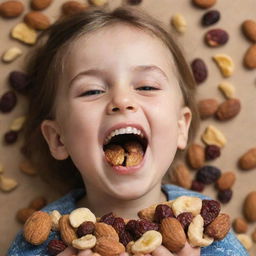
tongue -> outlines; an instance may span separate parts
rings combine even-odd
[[[113,143],[107,144],[104,150],[106,159],[112,166],[120,166],[120,165],[128,167],[139,165],[143,159],[144,153],[142,146],[138,141],[134,140],[134,141],[125,142],[124,144],[120,143],[121,144]]]

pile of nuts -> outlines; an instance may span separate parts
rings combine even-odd
[[[174,200],[151,206],[138,212],[139,219],[134,219],[130,220],[115,216],[112,212],[98,218],[87,208],[77,208],[69,214],[61,215],[56,209],[49,214],[42,211],[35,211],[26,222],[24,226],[24,237],[26,241],[34,245],[39,245],[47,240],[51,231],[59,231],[61,240],[53,239],[48,244],[48,251],[50,255],[56,255],[62,251],[68,246],[72,246],[78,250],[90,249],[94,252],[104,256],[117,255],[125,251],[132,255],[139,253],[145,254],[150,253],[162,244],[170,251],[174,253],[178,252],[184,247],[187,240],[193,246],[205,247],[217,240],[222,240],[230,230],[231,224],[229,215],[220,212],[220,202],[213,200],[203,200],[197,197],[187,196],[180,196]]]

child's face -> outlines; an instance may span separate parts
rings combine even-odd
[[[41,127],[46,138],[48,133],[53,135],[47,139],[55,158],[62,159],[69,155],[83,176],[87,189],[96,190],[113,197],[123,199],[139,198],[160,183],[163,176],[172,162],[178,148],[185,148],[187,135],[191,114],[187,107],[182,107],[182,96],[175,73],[172,55],[164,44],[159,40],[139,30],[123,25],[113,25],[79,39],[74,45],[65,59],[65,71],[60,83],[56,107],[56,121],[51,121],[51,130],[47,132],[47,123]],[[105,159],[103,144],[107,130],[118,124],[136,124],[142,126],[147,135],[148,145],[144,163],[136,172],[121,174],[115,172]],[[86,96],[87,90],[95,94]],[[60,137],[60,142],[56,143],[58,132]],[[154,88],[147,91],[149,86]]]

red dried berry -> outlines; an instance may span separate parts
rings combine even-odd
[[[221,175],[221,171],[217,168],[213,166],[207,165],[209,166],[205,166],[199,169],[196,176],[196,180],[197,180],[205,184],[211,184],[215,182]]]
[[[114,214],[111,212],[107,214],[106,214],[103,216],[101,218],[99,222],[103,222],[112,226],[114,222],[115,218]]]
[[[204,220],[204,226],[206,226],[208,225],[219,215],[221,207],[219,202],[215,200],[202,200],[202,206],[201,211],[200,213]]]
[[[218,193],[218,200],[222,203],[227,203],[231,200],[233,193],[234,192],[230,189],[225,189],[227,190],[220,190]]]
[[[12,144],[16,142],[18,137],[18,132],[16,131],[9,131],[4,134],[4,139],[5,143],[10,144]]]
[[[48,253],[53,256],[54,256],[60,253],[65,250],[66,246],[67,247],[65,243],[61,240],[53,239],[55,240],[51,240],[48,244],[47,249],[48,249]]]
[[[117,232],[119,234],[125,231],[125,223],[123,219],[124,218],[118,217],[117,216],[114,220],[113,225],[112,225]]]
[[[133,237],[132,236],[128,231],[124,230],[120,233],[119,234],[119,239],[122,244],[126,247],[129,242],[132,241],[133,241]]]
[[[205,186],[202,182],[195,180],[192,181],[191,190],[193,190],[198,192],[202,192],[204,190]]]
[[[191,68],[196,82],[199,84],[205,81],[208,75],[208,71],[207,67],[205,63],[202,59],[198,58],[194,60],[193,60],[191,64]]]
[[[215,145],[207,145],[205,148],[205,154],[206,160],[213,160],[220,156],[221,153],[220,149],[221,148]]]
[[[7,91],[9,92],[4,93],[0,99],[0,110],[5,113],[9,112],[15,107],[17,102],[17,98],[16,94],[12,91]]]
[[[220,12],[217,10],[211,10],[207,12],[203,15],[202,20],[201,22],[203,26],[209,26],[214,24],[219,21],[220,17]]]
[[[17,91],[21,93],[23,93],[27,91],[29,83],[29,79],[28,75],[22,72],[18,71],[12,71],[9,76],[10,86],[16,90]]]
[[[137,220],[136,223],[135,230],[133,230],[133,233],[135,237],[135,239],[139,239],[145,232],[150,230],[154,230],[158,231],[159,227],[158,224],[151,222],[147,220],[141,219]]]
[[[192,221],[194,216],[193,215],[191,212],[184,212],[182,213],[177,216],[177,218],[182,225],[184,230],[187,230],[189,225]]]
[[[221,29],[212,29],[207,32],[205,36],[205,40],[208,46],[215,47],[217,47],[226,44],[229,38],[229,36],[227,32]]]
[[[78,237],[79,237],[79,238],[88,234],[92,234],[94,232],[95,226],[93,222],[89,221],[86,221],[82,223],[78,228],[76,232]]]
[[[155,210],[154,219],[157,223],[160,223],[161,222],[163,218],[172,217],[174,217],[173,211],[172,210],[168,205],[160,204],[158,205],[157,206]]]
[[[132,233],[133,235],[133,231],[134,231],[136,227],[136,222],[138,221],[134,220],[129,220],[125,227],[125,231],[126,230]]]

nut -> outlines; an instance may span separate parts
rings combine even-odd
[[[99,237],[101,238],[97,238],[96,247],[95,245],[94,250],[95,252],[101,254],[99,255],[109,256],[118,255],[124,252],[125,252],[125,248],[122,244],[115,240],[108,237]]]
[[[189,163],[192,168],[197,169],[203,166],[205,161],[205,153],[204,148],[200,145],[194,143],[189,146],[187,153],[187,158]]]
[[[14,119],[11,124],[10,129],[12,131],[19,131],[21,130],[23,126],[25,121],[26,121],[26,116],[21,116],[19,117]]]
[[[247,220],[251,222],[255,222],[256,220],[256,191],[251,191],[246,197],[243,206],[243,211],[245,216]]]
[[[62,6],[62,11],[64,15],[73,15],[73,14],[81,12],[87,9],[88,8],[88,4],[83,4],[77,1],[74,1],[73,0],[65,2]]]
[[[204,221],[201,215],[199,213],[192,221],[188,228],[188,234],[187,232],[189,243],[193,246],[198,246],[202,247],[209,246],[214,240],[214,239],[207,236],[208,235],[203,234],[204,226]]]
[[[125,157],[125,153],[124,149],[120,146],[115,144],[112,144],[108,145],[106,150],[105,151],[105,155],[106,159],[111,165],[115,166],[122,165],[122,164],[124,161]]]
[[[109,238],[115,241],[119,242],[119,238],[118,234],[114,228],[112,226],[102,222],[98,222],[100,223],[95,223],[95,229],[94,234],[98,240],[100,237],[104,237]]]
[[[244,58],[244,63],[245,67],[249,68],[247,69],[252,69],[256,68],[256,44],[254,44],[250,46],[246,52]]]
[[[225,54],[218,54],[214,56],[213,55],[213,59],[216,63],[221,72],[221,74],[225,77],[229,77],[233,74],[234,70],[234,63],[231,57]]]
[[[34,245],[38,245],[41,244],[47,240],[52,226],[51,218],[48,213],[40,211],[36,211],[29,217],[24,226],[23,234],[26,241]]]
[[[96,223],[96,218],[94,214],[87,208],[77,208],[70,213],[69,218],[70,224],[75,228],[79,227],[82,223],[86,221],[90,221],[94,223]]]
[[[2,3],[1,2],[0,9],[0,15],[5,18],[14,18],[20,16],[24,10],[24,5],[21,1],[17,1],[11,0],[10,1],[6,1]]]
[[[83,236],[80,238],[76,239],[72,241],[72,246],[75,248],[82,250],[89,249],[93,248],[96,244],[96,238],[95,236],[91,234],[86,234],[88,235]]]
[[[31,3],[31,5],[32,9],[37,10],[42,10],[48,7],[52,2],[52,0],[32,0]]]
[[[180,162],[181,163],[176,164],[173,168],[170,174],[171,181],[172,183],[182,187],[185,188],[189,189],[191,186],[192,182],[192,178],[190,173],[188,169],[184,164]]]
[[[223,82],[219,84],[218,87],[219,89],[224,95],[227,99],[234,98],[235,96],[235,89],[233,85],[231,83],[227,82]]]
[[[18,58],[18,57],[22,55],[22,52],[20,48],[16,47],[13,47],[9,49],[2,55],[2,61],[8,63],[12,62],[13,61]]]
[[[220,147],[220,148],[224,147],[227,142],[226,138],[225,137],[217,128],[212,125],[209,125],[205,130],[203,134],[202,135],[202,140],[208,145],[215,145]]]
[[[237,238],[247,250],[250,250],[251,249],[253,244],[252,241],[251,237],[245,234],[240,234],[236,236],[238,237]]]
[[[62,215],[58,212],[60,211],[54,210],[51,212],[50,211],[50,216],[52,221],[52,225],[51,229],[54,231],[60,230],[59,229],[59,221]]]
[[[37,174],[37,170],[34,168],[29,160],[23,160],[19,165],[19,167],[20,171],[21,171],[26,174],[29,175],[31,175],[32,176]]]
[[[232,98],[234,99],[229,99],[225,101],[221,104],[220,104],[216,113],[216,116],[219,120],[224,121],[229,120],[233,118],[240,112],[241,108],[241,104],[239,99],[238,99]]]
[[[106,5],[108,2],[108,0],[90,0],[91,3],[96,6],[100,7]]]
[[[40,12],[36,11],[32,11],[28,13],[24,16],[24,22],[29,26],[37,30],[43,30],[47,29],[50,25],[50,21],[48,17],[44,14]]]
[[[18,211],[16,214],[16,218],[20,223],[24,224],[27,220],[35,211],[35,209],[29,208],[23,208],[19,210]]]
[[[150,253],[152,252],[162,244],[162,234],[157,231],[154,230],[150,230],[146,232],[132,245],[131,250],[134,253],[140,253],[145,254]]]
[[[246,37],[250,40],[254,42],[256,42],[256,22],[253,20],[245,20],[242,24],[242,29]]]
[[[213,98],[207,98],[209,99],[200,100],[198,103],[198,109],[200,116],[201,119],[205,119],[212,116],[216,113],[219,104],[217,100]]]
[[[45,206],[46,206],[47,202],[46,198],[44,196],[40,196],[35,198],[30,202],[29,207],[35,209],[35,210],[39,210]]]
[[[256,148],[253,148],[249,149],[246,153],[241,156],[238,163],[240,168],[244,170],[250,170],[256,167]]]
[[[212,29],[207,32],[205,36],[205,41],[208,46],[212,47],[216,47],[221,46],[227,43],[229,38],[229,37],[228,33],[224,30],[220,29]]]
[[[248,225],[245,219],[241,217],[236,218],[233,222],[233,227],[236,233],[246,233],[248,229]]]
[[[15,39],[16,39],[24,43],[31,45],[35,44],[37,39],[37,35],[36,31],[32,28],[31,28],[24,23],[19,23],[13,28],[11,32],[11,36]]]
[[[230,217],[229,215],[222,213],[220,213],[215,220],[208,225],[205,229],[205,234],[206,234],[211,237],[215,239],[213,240],[221,240],[226,236],[229,231],[231,226]]]
[[[77,237],[75,230],[71,225],[69,221],[69,215],[63,215],[59,220],[59,224],[60,234],[62,239],[67,245],[71,245],[73,240],[78,238]]]
[[[187,196],[180,196],[173,201],[172,205],[172,209],[176,217],[180,214],[184,212],[190,212],[195,216],[199,214],[201,210],[202,206],[202,201],[201,199],[197,197]]]
[[[216,181],[216,186],[217,184],[218,189],[223,190],[232,188],[233,184],[235,183],[236,177],[235,173],[230,171],[228,172],[226,172],[222,174],[220,178]]]
[[[4,192],[9,192],[13,190],[18,186],[18,182],[15,180],[11,178],[6,177],[2,175],[0,175],[0,190],[2,190]]]
[[[182,15],[178,13],[174,15],[171,20],[172,25],[173,25],[177,32],[181,33],[182,34],[186,32],[187,28],[187,24],[186,20],[183,15]]]
[[[212,7],[214,4],[215,6],[215,4],[217,0],[193,0],[193,3],[198,7],[205,9]]]
[[[220,17],[221,16],[219,11],[217,10],[211,10],[207,12],[203,15],[201,22],[202,25],[205,26],[209,26],[214,24],[219,21]]]
[[[191,64],[191,68],[196,82],[199,84],[205,81],[208,75],[208,71],[207,67],[205,63],[202,59],[198,58],[197,58],[193,60]]]

